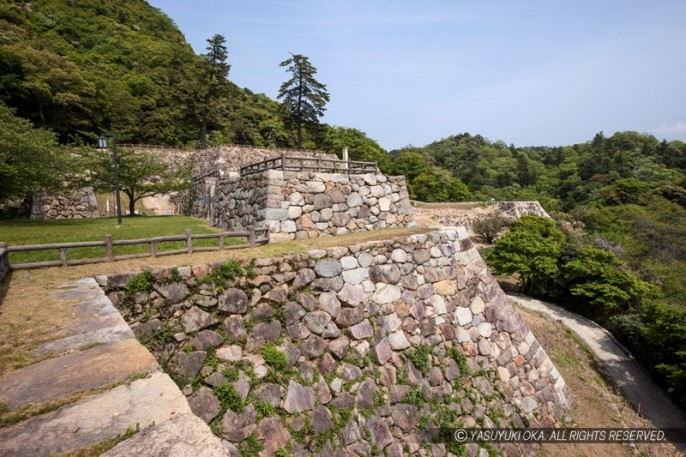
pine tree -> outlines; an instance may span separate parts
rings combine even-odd
[[[225,36],[217,34],[208,40],[207,53],[203,55],[204,59],[203,63],[204,93],[203,105],[201,108],[201,124],[202,128],[201,137],[201,148],[206,148],[207,144],[207,135],[208,125],[212,123],[217,116],[217,103],[212,103],[227,96],[229,91],[228,78],[230,67],[226,62],[228,55]]]
[[[280,64],[281,67],[288,67],[287,72],[292,73],[292,78],[282,84],[277,99],[283,99],[283,108],[289,120],[295,125],[296,131],[298,148],[302,148],[302,130],[304,126],[316,126],[319,122],[319,117],[323,116],[326,104],[330,99],[326,86],[315,79],[316,69],[304,55],[292,54],[290,58]]]

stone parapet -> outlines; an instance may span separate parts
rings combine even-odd
[[[413,226],[413,213],[404,177],[378,174],[355,174],[299,172],[268,170],[264,172],[242,177],[233,177],[217,181],[214,177],[197,183],[190,214],[207,219],[211,225],[231,230],[244,230],[260,225],[270,227],[272,233],[280,233],[295,239],[303,239],[344,234],[349,232]]]
[[[41,220],[48,219],[89,218],[100,217],[96,197],[92,187],[86,187],[74,192],[54,195],[48,193],[42,189],[39,190],[33,200],[30,219],[37,219]]]

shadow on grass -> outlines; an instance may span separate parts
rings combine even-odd
[[[0,315],[2,311],[2,305],[7,294],[9,289],[9,285],[11,281],[12,277],[12,271],[9,271],[6,276],[2,282],[0,282]]]

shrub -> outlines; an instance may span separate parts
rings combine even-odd
[[[509,227],[510,223],[509,220],[498,211],[478,217],[472,224],[472,231],[488,244],[493,244],[498,236],[505,228]]]

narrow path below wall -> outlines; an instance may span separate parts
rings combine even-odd
[[[673,404],[662,389],[653,381],[643,366],[622,346],[615,340],[607,330],[590,320],[566,310],[559,306],[522,295],[514,294],[506,295],[518,305],[539,312],[548,317],[561,322],[576,333],[583,342],[588,345],[597,358],[610,382],[616,386],[635,409],[639,411],[642,416],[650,420],[656,427],[665,428],[686,428],[686,419],[682,410]],[[676,444],[680,450],[686,451],[686,443]]]

